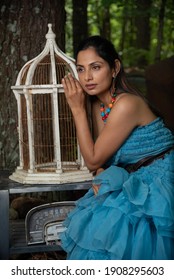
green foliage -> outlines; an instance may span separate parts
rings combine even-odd
[[[121,54],[121,57],[124,62],[124,66],[127,67],[133,67],[137,65],[139,60],[142,56],[146,58],[147,59],[148,59],[149,53],[147,50],[141,49],[137,49],[133,47],[130,46],[130,47],[125,48]]]
[[[150,9],[140,11],[137,7],[137,0],[88,0],[88,29],[89,35],[101,34],[102,27],[105,9],[109,7],[110,17],[111,39],[120,55],[126,67],[137,66],[139,59],[142,57],[147,60],[148,64],[155,63],[156,50],[159,43],[158,38],[159,16],[162,0],[153,0]],[[174,54],[174,48],[173,44],[174,40],[174,4],[173,0],[166,0],[165,14],[163,30],[163,34],[161,48],[161,59],[169,57]],[[136,20],[138,16],[143,18],[143,17],[150,13],[150,42],[149,49],[137,48],[137,28],[139,28],[136,24]],[[72,5],[71,0],[66,0],[67,19],[66,32],[66,47],[69,54],[72,53],[72,26],[71,21]]]
[[[103,15],[103,9],[102,0],[88,0],[88,25],[89,35],[95,35],[100,34],[101,23]]]
[[[65,50],[66,48],[66,54],[72,57],[73,53],[73,49],[72,34],[72,10],[73,12],[72,4],[72,0],[66,0],[65,2],[66,18],[66,24],[65,28],[66,32],[65,33],[66,45]]]

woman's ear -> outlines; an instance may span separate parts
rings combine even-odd
[[[120,70],[121,64],[120,66],[120,61],[117,59],[115,59],[115,66],[113,74],[113,78],[115,78],[118,74]]]

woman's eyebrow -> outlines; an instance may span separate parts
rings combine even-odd
[[[88,65],[92,65],[98,63],[103,64],[103,62],[101,61],[96,61],[92,62]],[[77,66],[84,67],[84,65],[78,64],[75,65]]]

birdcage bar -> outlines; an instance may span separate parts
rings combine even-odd
[[[51,63],[52,75],[49,76],[53,79],[49,81],[51,82],[49,83],[56,84],[57,84],[57,80],[56,69],[55,65],[56,65],[55,59],[54,50],[53,42],[51,40],[50,45],[50,55]]]
[[[23,158],[24,160],[23,153],[23,148],[21,144],[23,142],[22,131],[23,126],[22,125],[22,107],[21,102],[22,104],[21,96],[22,98],[21,94],[17,94],[21,91],[18,91],[14,89],[13,91],[15,95],[17,101],[18,121],[18,125],[17,130],[18,128],[19,142],[19,159],[20,157],[19,166],[18,165],[17,169],[23,169],[24,167],[24,162]]]
[[[53,96],[52,94],[53,100],[53,107],[54,113],[53,126],[54,124],[53,134],[55,146],[55,156],[56,168],[56,172],[62,172],[61,152],[60,145],[60,132],[59,121],[58,119],[59,113],[58,109],[59,107],[57,95],[58,92],[56,88],[54,88],[53,91]]]
[[[33,149],[31,149],[29,148],[34,146],[34,137],[33,124],[32,120],[33,120],[32,100],[32,96],[30,90],[26,89],[24,89],[24,95],[26,100],[27,114],[28,132],[28,136],[29,154],[29,167],[28,172],[31,173],[33,172],[34,168],[35,157]]]

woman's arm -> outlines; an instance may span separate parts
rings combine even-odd
[[[125,94],[117,101],[112,110],[107,120],[107,122],[94,144],[89,127],[85,107],[85,97],[81,86],[78,81],[73,79],[71,75],[67,78],[62,81],[64,88],[66,97],[69,105],[72,111],[76,127],[78,140],[80,147],[81,152],[87,166],[91,171],[96,170],[102,166],[119,148],[124,142],[129,135],[135,127],[141,124],[141,113],[144,102],[141,98],[130,94]],[[100,110],[98,113],[100,114]]]

